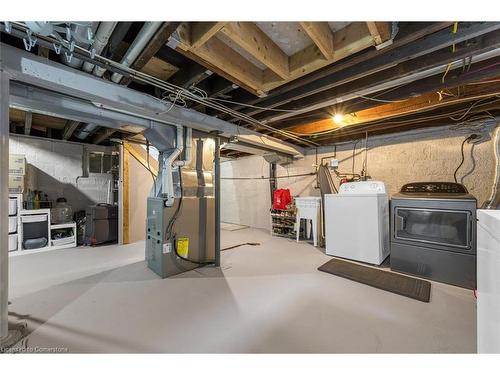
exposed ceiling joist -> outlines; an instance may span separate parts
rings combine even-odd
[[[99,144],[106,140],[118,130],[114,129],[106,128],[108,129],[104,129],[100,134],[98,134],[94,137],[92,142],[95,144]]]
[[[432,92],[402,101],[380,105],[344,116],[344,121],[340,124],[336,124],[332,118],[289,128],[290,131],[304,134],[321,132],[336,129],[345,128],[375,121],[424,112],[448,106],[500,95],[500,85],[493,83],[494,84],[476,85],[468,86],[465,92],[459,89],[455,89],[450,92],[453,96],[444,96],[437,92]]]
[[[454,43],[459,43],[500,29],[500,22],[483,22],[481,23],[465,23],[455,35],[449,30],[444,30],[429,36],[417,44],[411,44],[405,45],[400,48],[366,61],[361,64],[356,64],[323,79],[309,83],[298,89],[273,98],[268,101],[262,101],[262,105],[270,108],[291,109],[298,109],[297,104],[288,106],[284,104],[300,98],[310,97],[303,101],[300,108],[302,112],[308,112],[312,110],[334,104],[334,100],[326,101],[325,94],[332,100],[333,96],[325,91],[359,79],[377,79],[379,75],[385,75],[385,69],[392,68],[391,74],[398,73],[399,69],[397,65],[409,61],[406,65],[408,71],[412,66],[412,60],[450,46]],[[293,114],[283,114],[272,118],[276,121],[293,116]],[[252,116],[263,111],[258,109],[242,111]],[[451,54],[450,50],[445,52]],[[372,78],[367,77],[373,74]]]
[[[210,38],[207,42],[195,49],[191,49],[190,46],[180,42],[178,49],[188,57],[206,67],[210,70],[235,83],[258,96],[265,94],[261,89],[262,85],[263,73],[260,69],[217,38]]]
[[[254,22],[230,22],[220,30],[235,43],[283,79],[288,79],[290,75],[288,57],[273,40],[266,35]]]
[[[324,56],[325,59],[329,60],[333,59],[334,55],[333,33],[329,26],[327,22],[301,22],[300,24],[305,31]]]
[[[226,23],[224,22],[195,22],[191,24],[190,35],[190,42],[191,48],[197,48],[204,44],[218,32],[223,28]]]
[[[211,75],[212,75],[212,71],[203,66],[196,63],[192,62],[176,73],[172,78],[172,83],[176,85],[181,87],[188,88],[196,85]]]
[[[62,139],[65,140],[66,140],[70,139],[73,134],[78,127],[80,123],[79,121],[68,120],[63,131]]]
[[[400,23],[398,33],[392,44],[386,47],[382,50],[371,49],[357,55],[348,57],[343,61],[329,65],[308,75],[299,78],[284,85],[270,91],[266,97],[261,97],[255,98],[246,92],[241,91],[239,96],[234,99],[252,105],[258,104],[264,106],[269,106],[268,103],[278,97],[290,92],[297,93],[295,98],[300,98],[307,94],[308,90],[301,90],[301,87],[316,81],[322,82],[325,78],[356,64],[360,64],[366,61],[405,45],[413,42],[426,36],[437,32],[451,25],[451,22],[412,22],[408,23]],[[241,105],[232,105],[233,110],[240,110],[248,114],[251,110]],[[221,118],[227,119],[230,116],[222,115]]]
[[[366,22],[368,29],[374,40],[376,45],[380,45],[390,39],[391,33],[391,26],[389,22]]]

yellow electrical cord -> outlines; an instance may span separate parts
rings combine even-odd
[[[445,81],[445,78],[447,75],[452,65],[452,63],[449,63],[443,75],[442,79],[442,83],[446,82]],[[455,22],[452,30],[453,34],[456,34],[458,29],[458,22]],[[455,43],[453,43],[452,46],[452,53],[455,53],[456,49]]]

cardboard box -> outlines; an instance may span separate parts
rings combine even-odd
[[[25,176],[20,174],[9,174],[9,193],[12,194],[19,194],[24,192],[25,186]]]
[[[26,174],[26,167],[25,156],[23,155],[13,154],[9,154],[9,174],[24,175]]]

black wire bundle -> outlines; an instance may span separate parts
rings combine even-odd
[[[464,147],[466,142],[468,142],[476,138],[478,138],[478,135],[474,134],[472,134],[465,138],[461,145],[461,161],[457,168],[455,169],[454,174],[454,179],[455,183],[458,183],[457,176],[457,174],[459,170],[462,166],[465,160]]]

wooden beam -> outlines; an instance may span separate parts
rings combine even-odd
[[[25,112],[25,122],[24,129],[25,135],[29,135],[31,131],[32,126],[32,122],[33,116],[32,112]]]
[[[329,26],[327,22],[299,22],[304,30],[321,52],[325,59],[329,60],[333,59],[334,55],[333,33]]]
[[[218,32],[223,28],[226,23],[224,22],[195,22],[191,24],[191,29],[190,42],[191,48],[197,48],[204,44]]]
[[[417,113],[421,113],[439,108],[495,96],[500,95],[500,86],[496,83],[490,84],[467,86],[465,93],[458,95],[458,89],[451,89],[457,92],[451,97],[446,97],[436,92],[432,92],[425,94],[399,102],[385,104],[345,115],[341,123],[335,123],[333,119],[326,119],[307,124],[294,126],[286,129],[287,130],[303,134],[310,134],[353,126],[380,120],[410,115]]]
[[[178,29],[181,40],[176,50],[193,60],[204,66],[210,70],[235,83],[258,96],[264,95],[262,88],[263,79],[261,70],[253,64],[217,38],[211,38],[206,43],[195,49],[191,49],[185,42],[185,36],[186,30],[184,26],[183,28]]]
[[[373,38],[376,45],[382,44],[383,43],[390,39],[391,33],[391,26],[390,22],[366,22],[369,31]]]
[[[284,80],[289,78],[288,56],[253,22],[232,22],[225,25],[221,30],[226,36],[260,62],[266,66]]]
[[[95,144],[99,144],[101,143],[108,138],[117,131],[116,129],[108,128],[107,128],[103,130],[103,132],[99,134],[94,137],[93,142]]]
[[[212,75],[212,71],[201,65],[194,62],[190,62],[180,70],[174,75],[172,77],[171,82],[176,85],[186,88],[193,86],[195,86],[202,81]]]
[[[66,124],[63,133],[63,137],[62,135],[63,140],[67,140],[70,139],[75,130],[77,129],[80,123],[81,122],[76,121],[68,120]]]
[[[500,34],[500,23],[467,23],[455,36],[460,42],[481,36],[480,40],[458,49],[453,53],[451,49],[445,49],[452,44],[451,30],[444,30],[428,37],[419,43],[405,45],[391,52],[390,54],[386,53],[362,63],[351,66],[332,75],[305,85],[298,89],[270,99],[261,101],[260,106],[271,108],[290,109],[302,109],[307,112],[332,105],[335,97],[344,96],[369,87],[414,73],[454,61],[498,47]],[[293,116],[289,114],[275,115],[265,119],[276,121]],[[249,109],[242,112],[252,116],[263,111],[256,109]],[[339,87],[334,94],[332,89]],[[287,105],[290,101],[294,104]],[[296,99],[301,99],[300,103]]]
[[[244,91],[241,91],[239,96],[232,98],[237,101],[252,105],[261,105],[266,106],[272,100],[280,99],[284,94],[291,95],[296,98],[300,98],[306,95],[310,90],[302,90],[303,86],[316,82],[322,82],[326,78],[354,65],[359,64],[396,49],[432,34],[452,25],[452,22],[406,22],[399,25],[399,32],[393,43],[382,50],[371,49],[359,54],[349,57],[338,63],[329,65],[321,69],[283,85],[269,92],[266,97],[256,98]],[[235,105],[230,108],[246,113],[252,110],[240,105]],[[221,115],[221,118],[228,119],[230,115]]]
[[[129,152],[123,147],[123,154],[122,177],[122,185],[123,203],[122,207],[123,213],[123,225],[122,229],[123,233],[123,244],[127,244],[130,242],[129,231],[129,209],[130,205],[129,196]]]
[[[156,176],[158,175],[158,171],[159,165],[157,160],[151,157],[149,159],[149,167],[148,162],[147,152],[139,145],[128,142],[124,142],[124,148],[141,164],[147,169],[150,169],[152,173]]]
[[[262,89],[267,92],[287,82],[308,74],[360,51],[374,45],[374,42],[364,22],[353,22],[347,26],[333,33],[333,45],[335,46],[334,55],[331,60],[326,60],[322,53],[316,45],[310,46],[289,57],[289,65],[290,77],[285,81],[281,80],[277,80],[275,74],[267,68],[263,77],[264,83]]]

